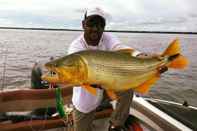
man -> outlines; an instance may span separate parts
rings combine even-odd
[[[115,37],[108,33],[104,32],[105,27],[106,23],[106,16],[104,11],[99,8],[94,8],[86,11],[82,25],[84,32],[83,34],[82,34],[76,39],[72,42],[68,50],[68,54],[84,50],[107,50],[111,51],[124,50],[130,50],[132,55],[134,56],[139,55],[139,52],[131,48],[121,44],[119,40]],[[94,114],[97,107],[100,105],[103,98],[103,90],[98,86],[100,85],[91,85],[96,88],[98,92],[96,96],[94,96],[85,90],[81,87],[74,87],[73,90],[73,95],[72,100],[74,107],[73,115],[74,123],[74,127],[75,131],[91,131],[92,122],[94,118]],[[129,114],[129,108],[132,101],[133,95],[133,91],[129,91],[123,92],[118,94],[119,97],[117,105],[115,110],[111,115],[109,131],[126,131],[125,126],[124,128],[124,123],[127,118]]]

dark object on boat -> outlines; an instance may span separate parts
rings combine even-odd
[[[173,103],[175,104],[165,101],[167,102],[158,100],[155,101],[150,99],[148,100],[147,101],[159,109],[175,119],[179,121],[185,125],[189,127],[194,130],[197,130],[197,109],[189,107],[188,103],[185,100],[184,105]]]
[[[5,114],[1,116],[0,122],[7,121],[9,121],[14,124],[15,123],[26,121],[37,120],[47,120],[52,118],[52,117],[46,114],[47,115],[39,115],[41,116],[30,114],[32,113],[21,115],[14,114],[12,115],[5,113]]]
[[[42,74],[42,70],[38,63],[36,62],[33,67],[31,73],[31,88],[34,89],[45,89],[49,88],[49,83],[46,83],[48,82],[42,80],[41,78]],[[34,110],[32,113],[33,114],[39,117],[40,116],[48,115],[50,116],[55,113],[56,113],[56,108],[52,108],[48,107],[49,108],[42,108]]]
[[[42,74],[42,70],[38,63],[36,62],[33,67],[31,73],[31,88],[36,89],[45,89],[49,87],[47,82],[43,81],[41,78]]]
[[[184,101],[183,106],[188,107],[189,105],[187,101]]]

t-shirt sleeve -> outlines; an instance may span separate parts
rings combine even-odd
[[[84,50],[84,48],[82,44],[81,44],[79,40],[74,40],[76,41],[73,41],[70,45],[68,49],[67,54],[70,54]]]
[[[122,49],[132,49],[132,48],[126,45],[122,44],[120,40],[115,36],[111,34],[107,34],[106,37],[107,35],[107,39],[108,49],[114,51]]]
[[[113,51],[119,50],[122,49],[129,49],[127,48],[131,49],[132,48],[121,43],[121,41],[115,36],[111,34],[106,33],[105,35],[106,39],[106,41],[105,41],[107,45],[107,49]]]

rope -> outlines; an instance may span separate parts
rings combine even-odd
[[[5,51],[2,51],[2,55],[4,52],[4,60],[3,67],[2,80],[2,85],[1,88],[2,86],[1,90],[3,90],[6,86],[5,82],[6,80],[6,74],[7,60],[8,52],[8,48],[6,48]]]
[[[55,88],[56,100],[56,107],[60,117],[63,119],[61,119],[64,123],[66,128],[67,126],[69,130],[70,128],[71,126],[72,128],[73,122],[72,124],[72,120],[69,120],[69,116],[72,112],[73,108],[68,106],[64,106],[62,95],[62,92],[60,87],[56,87],[58,88]]]

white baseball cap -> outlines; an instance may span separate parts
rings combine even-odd
[[[107,13],[105,11],[98,7],[93,7],[95,8],[89,8],[87,9],[85,14],[85,18],[91,16],[96,15],[100,16],[106,20],[107,18]]]

